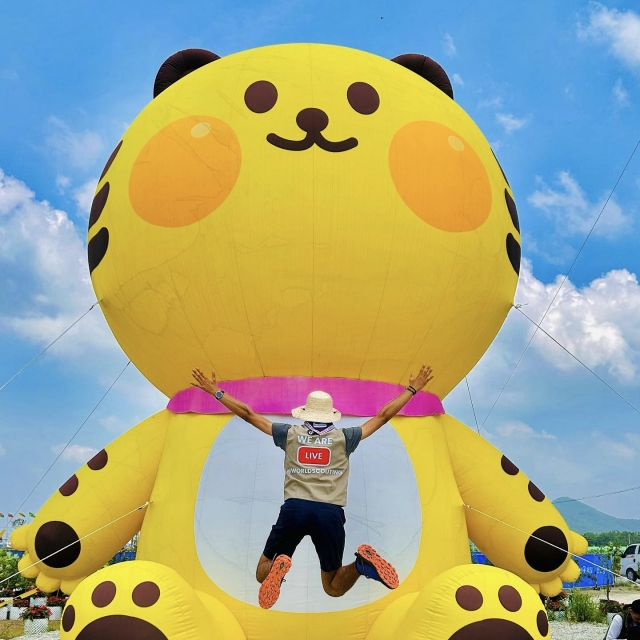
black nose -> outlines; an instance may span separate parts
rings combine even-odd
[[[304,132],[319,132],[325,129],[328,125],[329,119],[326,113],[320,109],[312,108],[306,108],[299,112],[296,119],[297,124]]]

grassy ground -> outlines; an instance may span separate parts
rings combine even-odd
[[[5,640],[19,637],[24,635],[24,622],[20,620],[16,621],[0,620],[0,639]],[[60,621],[49,621],[48,626],[48,630],[51,631],[58,630],[60,626]]]

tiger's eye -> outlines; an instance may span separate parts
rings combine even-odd
[[[364,115],[369,115],[373,113],[378,109],[380,102],[379,96],[375,88],[368,84],[363,82],[357,82],[350,85],[347,91],[347,98],[352,108],[357,112]]]
[[[274,107],[277,101],[278,94],[275,86],[271,83],[267,81],[257,81],[252,84],[246,89],[244,99],[248,108],[255,113],[265,113]]]

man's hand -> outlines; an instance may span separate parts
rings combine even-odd
[[[268,435],[272,435],[272,423],[264,417],[255,413],[249,406],[232,397],[232,396],[226,393],[219,399],[220,403],[233,413]],[[191,371],[196,383],[191,384],[214,396],[220,389],[217,384],[216,374],[212,371],[211,378],[207,378],[198,367]]]
[[[416,375],[415,379],[412,372],[409,379],[409,385],[416,389],[417,392],[423,389],[429,381],[433,379],[432,372],[432,367],[423,364],[417,376]]]
[[[195,386],[212,395],[219,391],[219,387],[217,385],[216,374],[212,371],[211,378],[207,378],[199,368],[195,368],[197,369],[192,370],[192,374],[195,380],[196,380],[196,384],[192,383],[191,382],[192,386]]]

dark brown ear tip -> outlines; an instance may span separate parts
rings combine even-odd
[[[430,58],[421,54],[404,54],[391,59],[395,62],[419,75],[441,90],[452,99],[454,99],[452,84],[446,72],[437,62]]]
[[[203,66],[220,58],[217,54],[207,50],[194,48],[179,51],[165,60],[158,71],[154,84],[153,97],[157,97],[160,93],[179,80],[193,71]]]

